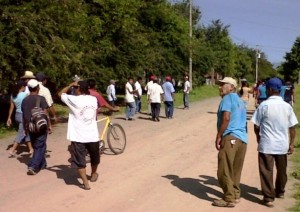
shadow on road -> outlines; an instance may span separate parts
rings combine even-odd
[[[171,184],[183,191],[191,194],[199,198],[200,199],[206,200],[211,202],[216,199],[218,198],[222,198],[223,197],[223,193],[212,188],[208,185],[216,186],[220,185],[219,184],[217,179],[213,177],[204,175],[200,175],[199,177],[203,179],[185,178],[180,178],[179,176],[175,175],[167,175],[165,176],[161,176],[170,180],[171,180]],[[260,203],[261,201],[260,199],[253,195],[261,195],[261,193],[257,188],[253,187],[244,184],[240,184],[241,192],[242,192],[241,197],[249,201],[256,203]],[[216,196],[216,198],[213,198],[209,196],[212,195]]]
[[[220,192],[210,187],[205,185],[200,179],[188,178],[180,178],[179,176],[175,175],[168,175],[164,176],[161,176],[170,180],[171,180],[171,184],[174,186],[187,193],[189,193],[199,198],[200,199],[206,200],[211,202],[216,199],[209,196],[209,194],[216,196],[218,198],[222,198],[223,194]]]
[[[55,165],[57,166],[52,166],[45,169],[56,173],[58,179],[62,179],[64,180],[66,185],[74,185],[78,186],[82,184],[78,181],[78,175],[76,171],[76,169],[72,169],[69,165]]]

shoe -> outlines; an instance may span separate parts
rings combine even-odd
[[[276,198],[283,199],[284,199],[284,194],[276,194]]]
[[[230,208],[235,207],[235,203],[231,202],[228,202],[222,199],[218,199],[220,200],[214,200],[212,204],[213,206],[222,207],[228,207]]]
[[[268,201],[264,200],[262,200],[262,204],[270,208],[273,208],[274,206],[273,202]]]
[[[38,173],[32,168],[28,168],[27,175],[35,175]]]
[[[83,184],[82,183],[79,187],[85,190],[90,190],[92,188],[90,186],[86,186]]]
[[[98,178],[99,174],[98,176],[98,173],[93,174],[95,175],[91,174],[91,178],[90,181],[92,182],[96,182]]]
[[[160,122],[160,119],[158,118],[155,119],[159,122]]]

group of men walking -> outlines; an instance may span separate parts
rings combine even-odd
[[[282,86],[282,81],[277,78],[271,78],[265,83],[266,95],[252,116],[251,121],[254,125],[254,130],[258,146],[258,165],[262,191],[263,195],[262,203],[268,207],[273,207],[274,198],[284,198],[285,188],[287,180],[287,155],[292,154],[294,149],[295,127],[298,123],[296,116],[291,105],[285,101],[280,95],[280,91]],[[247,117],[245,104],[236,92],[237,84],[236,80],[230,77],[226,77],[219,81],[220,96],[222,97],[217,114],[218,119],[217,123],[216,148],[219,151],[218,156],[218,170],[217,174],[219,183],[224,193],[224,197],[213,202],[213,206],[224,207],[234,207],[240,200],[241,195],[240,184],[241,175],[248,142],[247,131]],[[273,181],[273,172],[274,162],[277,169],[277,173],[275,183],[275,187]]]

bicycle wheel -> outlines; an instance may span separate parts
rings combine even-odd
[[[110,149],[113,153],[117,154],[121,154],[124,150],[126,146],[126,135],[124,130],[121,125],[117,124],[110,124],[107,134],[107,142]]]

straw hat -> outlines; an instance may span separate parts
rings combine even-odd
[[[35,79],[36,78],[33,73],[34,72],[29,71],[25,71],[25,74],[20,78],[23,79]]]

